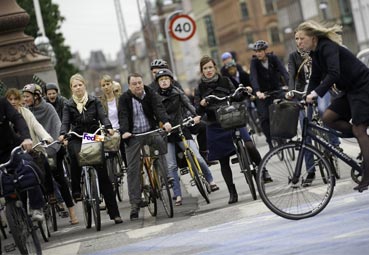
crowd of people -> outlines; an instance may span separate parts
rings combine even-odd
[[[11,149],[16,145],[22,144],[24,148],[30,151],[32,146],[40,140],[65,142],[65,147],[57,145],[46,150],[40,149],[32,154],[34,159],[46,174],[45,189],[50,199],[55,199],[53,178],[69,211],[71,224],[78,224],[75,209],[75,203],[81,200],[81,168],[78,163],[78,154],[81,149],[81,139],[73,136],[66,144],[65,135],[71,130],[79,134],[84,132],[93,133],[102,123],[112,136],[118,129],[121,136],[119,147],[127,168],[127,179],[131,221],[139,218],[140,209],[143,205],[141,194],[140,150],[145,139],[135,135],[161,127],[168,132],[188,115],[195,119],[195,127],[184,128],[184,134],[199,161],[205,177],[212,191],[218,191],[219,187],[214,181],[210,166],[219,161],[220,169],[229,193],[229,204],[238,202],[238,194],[233,179],[230,157],[236,153],[232,140],[232,132],[221,127],[215,113],[219,105],[209,103],[205,98],[210,95],[222,97],[232,94],[240,83],[248,87],[257,98],[256,105],[261,121],[261,127],[269,147],[273,147],[270,131],[269,108],[275,98],[290,98],[282,88],[307,91],[307,103],[317,98],[323,121],[328,127],[341,131],[347,136],[357,138],[363,157],[363,178],[355,190],[363,191],[368,188],[369,182],[369,137],[366,132],[369,122],[369,69],[341,44],[340,26],[325,27],[315,21],[306,21],[298,26],[295,32],[296,50],[290,54],[287,69],[278,57],[268,50],[268,43],[262,39],[256,42],[253,49],[255,54],[250,63],[250,74],[245,71],[229,51],[220,55],[224,65],[219,70],[214,59],[204,55],[199,61],[200,80],[198,86],[192,91],[177,82],[167,62],[162,59],[156,59],[151,62],[152,83],[146,86],[140,73],[130,73],[127,80],[128,90],[122,94],[122,88],[108,75],[102,75],[100,82],[102,94],[100,98],[89,95],[86,89],[87,80],[80,74],[74,74],[70,79],[71,99],[66,99],[61,96],[57,85],[49,82],[43,90],[38,84],[26,84],[21,91],[13,88],[8,90],[5,97],[0,99],[0,130],[10,139],[1,139],[0,155],[1,162],[7,161]],[[182,205],[183,198],[178,173],[179,160],[176,156],[178,149],[183,149],[183,144],[174,131],[167,141],[167,153],[163,158],[168,176],[173,182],[173,198],[177,206]],[[100,189],[104,197],[110,218],[117,224],[123,223],[105,165],[100,165],[97,170]],[[258,166],[262,157],[245,128],[239,128],[240,132],[252,161]],[[33,219],[42,220],[42,207],[44,202],[39,190],[35,190],[31,204]],[[71,178],[71,191],[69,190],[62,165],[62,160],[67,152],[70,158]],[[316,176],[311,156],[307,152],[305,161],[310,172],[305,182],[310,186]],[[51,170],[47,157],[55,158],[56,168]],[[339,147],[339,138],[329,137],[331,144]],[[265,171],[264,182],[273,182],[273,177]],[[339,95],[332,92],[332,88],[340,90]],[[197,138],[197,144],[193,139],[194,134]]]

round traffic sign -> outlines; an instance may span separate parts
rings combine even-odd
[[[185,41],[191,38],[194,34],[196,30],[196,23],[190,16],[182,14],[184,15],[178,15],[173,18],[170,23],[169,27],[169,31],[173,38],[174,38],[181,41]]]

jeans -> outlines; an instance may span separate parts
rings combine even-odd
[[[173,186],[174,197],[181,196],[182,196],[179,179],[178,172],[178,168],[177,164],[176,157],[175,143],[168,143],[167,146],[168,147],[168,151],[166,155],[166,159],[168,166],[168,172],[169,176],[173,177],[174,181]],[[197,158],[205,178],[208,182],[209,183],[213,182],[213,177],[207,164],[204,159],[200,154],[196,144],[193,140],[187,140],[189,146]],[[180,146],[182,150],[184,150],[184,146],[183,142],[176,143]]]

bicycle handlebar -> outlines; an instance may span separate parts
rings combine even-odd
[[[207,103],[211,103],[212,100],[217,101],[225,101],[225,100],[229,102],[232,99],[241,91],[251,97],[252,95],[251,93],[247,91],[246,86],[245,88],[243,84],[239,84],[239,87],[230,95],[224,97],[220,97],[213,95],[206,96],[205,99]]]
[[[157,128],[159,129],[152,130],[142,133],[136,134],[132,134],[131,138],[132,137],[138,137],[148,135],[155,133],[160,133],[164,132],[164,129],[162,128]]]
[[[69,131],[68,133],[64,134],[64,139],[68,140],[71,136],[72,135],[74,135],[80,138],[83,138],[83,135],[81,135],[73,131]],[[104,126],[99,127],[93,134],[94,135],[96,135],[99,131],[103,130],[101,131],[106,132],[106,130]]]
[[[182,122],[182,123],[172,127],[172,131],[167,134],[169,135],[171,134],[173,130],[179,129],[179,128],[184,126],[186,127],[190,126],[194,126],[195,125],[194,118],[190,116],[190,117],[185,118]]]
[[[42,148],[47,148],[55,144],[61,144],[61,142],[57,140],[55,140],[49,144],[48,144],[46,140],[42,140],[36,144],[31,148],[34,149],[39,146],[44,147]]]

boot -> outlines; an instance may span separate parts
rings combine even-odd
[[[74,225],[79,223],[78,219],[77,219],[74,206],[73,207],[69,207],[68,210],[69,210],[70,222],[71,225]]]
[[[365,172],[365,167],[363,163],[362,171],[363,170],[362,174],[362,178],[360,184],[353,188],[353,189],[358,191],[361,192],[362,192],[368,189],[369,183],[369,173]]]
[[[228,204],[232,204],[238,202],[238,195],[234,184],[233,184],[229,186],[228,187],[230,195],[230,197],[228,203]]]
[[[203,158],[207,164],[209,166],[218,164],[218,162],[216,161],[209,161],[208,158],[208,151],[200,151],[200,154]]]

